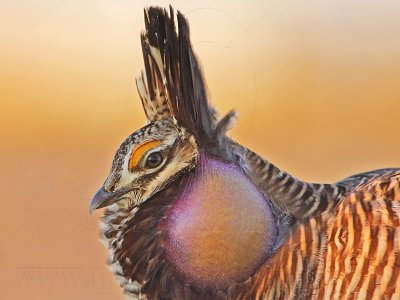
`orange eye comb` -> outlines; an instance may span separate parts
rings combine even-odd
[[[160,145],[160,141],[158,140],[152,140],[154,141],[149,141],[145,142],[140,145],[137,146],[132,152],[129,163],[129,171],[132,172],[135,167],[136,167],[143,155],[149,151],[150,150]]]

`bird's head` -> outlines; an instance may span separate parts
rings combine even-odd
[[[199,64],[190,44],[189,31],[186,19],[178,12],[177,17],[178,33],[175,27],[175,20],[160,8],[153,7],[145,11],[146,30],[141,37],[145,69],[136,80],[137,89],[148,121],[147,125],[131,135],[122,143],[115,156],[110,174],[91,202],[90,211],[116,203],[123,207],[130,207],[138,205],[146,200],[169,183],[196,165],[201,149],[214,156],[219,156],[229,161],[230,153],[225,138],[225,133],[232,125],[236,113],[232,112],[217,121],[216,111],[208,104],[205,86]],[[174,15],[171,7],[170,15]]]
[[[182,127],[178,128],[172,118],[162,119],[151,123],[130,135],[120,146],[115,155],[110,173],[103,185],[92,200],[90,207],[90,211],[116,203],[120,207],[129,208],[142,203],[174,179],[193,168],[198,160],[198,149],[195,137]]]

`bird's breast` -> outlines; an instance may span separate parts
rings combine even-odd
[[[187,184],[167,213],[166,218],[160,225],[165,234],[163,245],[166,257],[183,281],[200,287],[219,288],[226,288],[230,283],[245,281],[262,262],[273,245],[276,235],[276,227],[271,209],[263,194],[259,192],[255,186],[236,164],[229,164],[207,157],[202,157],[200,161]]]

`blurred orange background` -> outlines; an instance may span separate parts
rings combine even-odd
[[[87,214],[88,203],[107,175],[114,152],[126,136],[143,125],[145,120],[135,88],[134,77],[143,68],[139,34],[143,27],[143,8],[149,5],[148,1],[105,0],[55,1],[4,0],[0,4],[0,97],[1,101],[0,210],[0,281],[1,299],[124,299],[115,280],[105,265],[106,251],[98,239],[98,211],[92,216]],[[186,14],[190,22],[194,47],[202,63],[212,102],[223,112],[235,107],[241,115],[232,136],[300,179],[319,182],[333,182],[354,173],[376,168],[400,166],[399,114],[400,106],[400,1],[294,1],[247,1],[242,3],[205,1],[172,1],[172,5]],[[153,5],[168,6],[168,1],[151,1]]]

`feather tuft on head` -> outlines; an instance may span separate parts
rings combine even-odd
[[[200,66],[191,46],[188,22],[184,16],[178,11],[177,16],[177,31],[175,24],[175,15],[171,6],[169,11],[156,7],[152,7],[145,10],[145,31],[141,37],[145,68],[141,75],[136,79],[137,86],[148,121],[150,122],[171,117],[175,118],[178,125],[185,128],[195,135],[198,142],[209,145],[216,142],[220,145],[220,135],[225,133],[232,123],[234,112],[229,113],[218,124],[215,119],[215,110],[208,104],[207,91]]]

